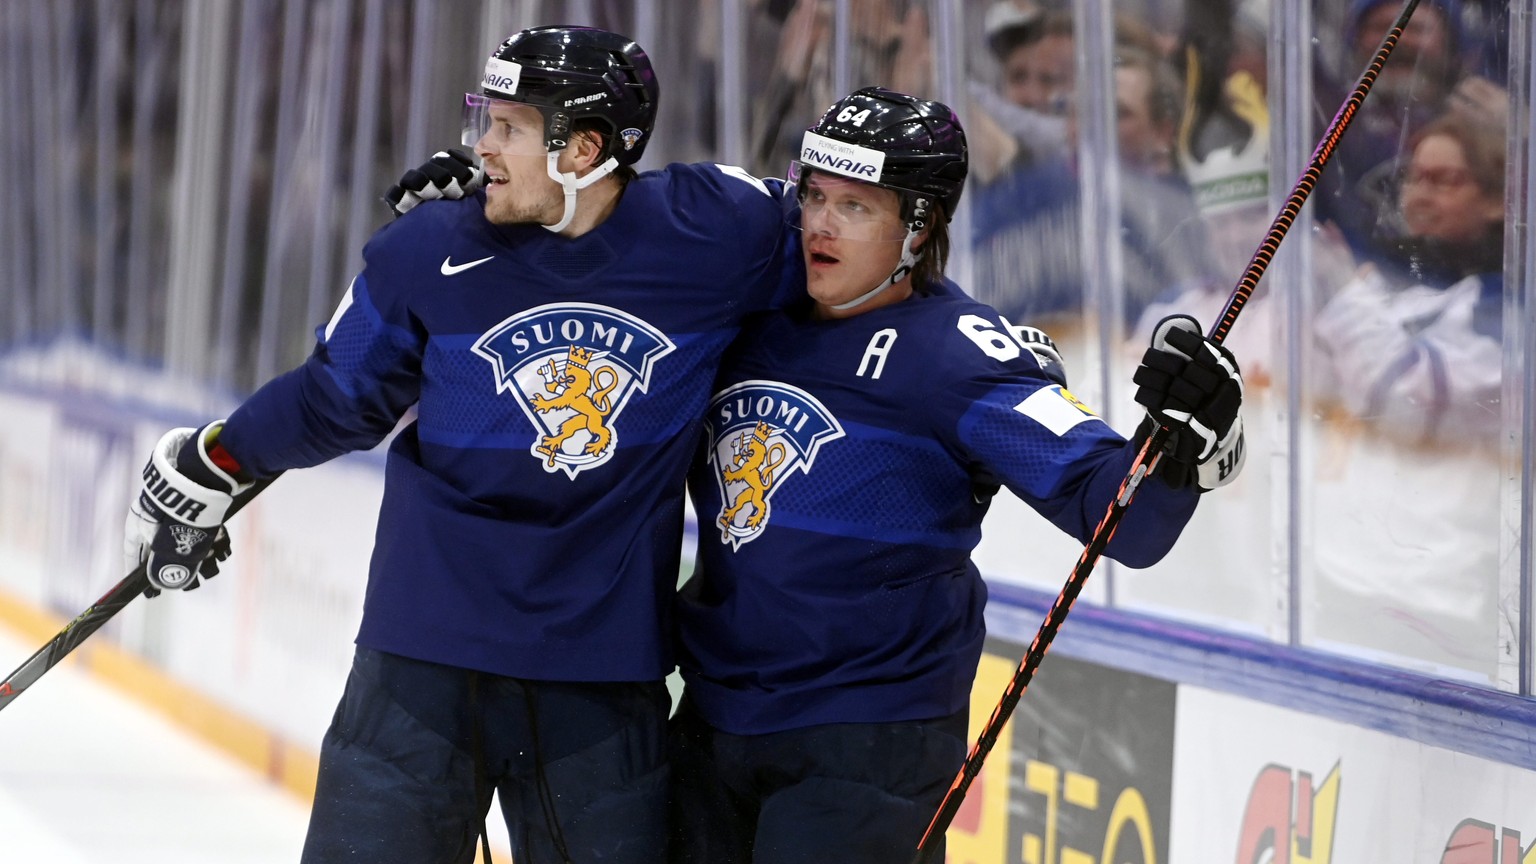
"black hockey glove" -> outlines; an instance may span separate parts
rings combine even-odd
[[[383,199],[398,218],[422,201],[440,199],[457,199],[469,196],[485,184],[486,174],[467,151],[451,148],[436,153],[420,167],[406,171],[396,185],[390,186]]]
[[[230,542],[223,523],[236,494],[248,488],[211,461],[207,449],[222,423],[215,423],[200,429],[180,428],[171,430],[158,441],[143,472],[139,490],[131,504],[125,526],[125,566],[130,571],[143,563],[150,583],[145,596],[155,597],[163,590],[193,590],[218,573],[218,564],[230,555]]]
[[[1194,483],[1203,491],[1233,482],[1244,464],[1243,426],[1239,412],[1243,396],[1242,378],[1235,357],[1224,347],[1204,337],[1197,321],[1186,315],[1172,315],[1160,321],[1132,381],[1137,385],[1135,401],[1147,409],[1149,415],[1138,430],[1137,441],[1146,439],[1160,423],[1172,432],[1154,471],[1171,486],[1179,489]]]

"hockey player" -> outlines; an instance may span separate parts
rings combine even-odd
[[[785,197],[798,205],[808,302],[751,323],[731,349],[707,412],[705,449],[689,477],[701,535],[696,570],[680,593],[678,616],[685,693],[672,727],[673,861],[693,864],[882,863],[908,860],[966,755],[969,692],[983,644],[985,587],[970,557],[992,494],[1005,485],[1062,530],[1086,542],[1133,463],[1139,444],[1124,440],[1067,390],[1052,345],[1017,338],[1015,328],[943,277],[950,220],[968,173],[965,134],[948,106],[869,87],[838,101],[805,136]],[[1203,491],[1230,482],[1241,465],[1241,379],[1231,354],[1202,337],[1192,318],[1165,320],[1135,375],[1138,402],[1176,434],[1108,546],[1107,554],[1132,568],[1150,565],[1170,549]]]
[[[759,181],[705,164],[634,173],[653,129],[659,88],[644,50],[622,35],[576,26],[522,30],[500,45],[487,62],[480,92],[466,97],[488,186],[472,197],[410,212],[381,229],[364,249],[364,263],[304,365],[266,384],[223,421],[169,432],[154,449],[129,520],[130,564],[144,563],[155,592],[198,587],[230,501],[252,481],[377,445],[415,407],[389,448],[385,489],[352,674],[322,749],[318,786],[302,861],[469,862],[494,789],[499,793],[517,861],[656,862],[666,844],[665,722],[671,704],[662,679],[674,667],[669,617],[682,540],[684,482],[719,359],[746,315],[775,303],[783,227],[780,204]],[[728,245],[716,238],[722,225],[734,226]]]

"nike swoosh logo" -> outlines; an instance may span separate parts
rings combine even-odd
[[[492,259],[495,256],[490,256],[470,262],[455,265],[451,261],[451,256],[447,256],[443,261],[440,268],[440,272],[445,276],[451,276],[467,270]]]

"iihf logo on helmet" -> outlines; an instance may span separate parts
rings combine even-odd
[[[809,473],[821,445],[845,435],[839,423],[816,398],[797,388],[778,382],[751,380],[734,385],[713,397],[707,416],[708,457],[721,494],[722,507],[715,521],[723,542],[735,549],[761,535],[770,521],[770,498],[794,470]]]
[[[615,423],[633,392],[646,390],[654,362],[672,352],[676,346],[660,331],[639,318],[614,308],[584,303],[547,304],[506,318],[480,337],[471,349],[492,364],[497,393],[512,393],[536,432],[528,450],[551,473],[562,470],[570,477],[609,461],[617,446],[618,434]]]

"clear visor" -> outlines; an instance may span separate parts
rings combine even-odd
[[[787,175],[787,188],[783,199],[789,224],[809,235],[816,234],[834,239],[861,242],[902,243],[907,234],[907,227],[901,217],[902,195],[893,189],[841,176],[822,170],[810,170],[797,160],[791,163]]]
[[[537,108],[522,103],[488,98],[480,94],[466,93],[462,115],[461,142],[467,147],[477,150],[493,151],[502,156],[542,156],[546,154],[543,117]]]

